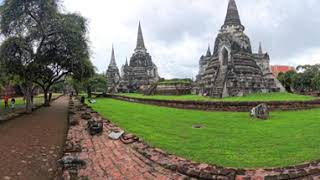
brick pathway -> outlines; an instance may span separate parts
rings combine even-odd
[[[79,170],[78,178],[85,177],[96,180],[117,179],[133,179],[137,180],[144,179],[182,179],[186,177],[163,168],[147,159],[131,148],[131,146],[123,143],[119,140],[112,140],[108,138],[108,135],[110,124],[105,122],[102,135],[95,136],[91,136],[86,129],[87,125],[86,121],[80,118],[80,112],[78,112],[72,117],[79,119],[79,125],[70,127],[67,138],[69,143],[81,145],[81,152],[76,153],[76,156],[85,161],[86,165],[84,168]],[[68,171],[64,171],[64,179],[70,179]],[[98,114],[96,118],[102,118]]]
[[[40,180],[53,179],[56,175],[57,169],[56,162],[62,154],[62,147],[64,143],[67,130],[67,113],[68,97],[63,97],[53,102],[50,107],[42,108],[29,115],[22,116],[0,125],[0,144],[1,142],[0,151],[0,179],[11,180],[15,179],[24,180]]]

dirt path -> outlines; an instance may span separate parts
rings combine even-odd
[[[23,116],[8,122],[0,125],[0,180],[4,179],[7,180],[15,179],[24,180],[44,180],[52,178],[56,170],[56,162],[62,153],[62,147],[64,143],[67,130],[67,117],[68,97],[62,97],[51,104],[51,107],[39,109],[30,115]]]

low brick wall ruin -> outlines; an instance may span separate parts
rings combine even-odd
[[[265,102],[261,101],[251,102],[221,102],[199,101],[165,100],[149,99],[130,97],[118,95],[110,95],[109,93],[106,97],[124,101],[138,103],[154,105],[160,106],[177,108],[184,109],[202,110],[207,111],[221,111],[244,112],[248,112],[254,107],[262,103],[266,103],[270,111],[281,110],[300,110],[316,108],[320,108],[320,100],[302,101],[277,101]]]

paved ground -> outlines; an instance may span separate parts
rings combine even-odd
[[[23,116],[0,125],[0,180],[4,179],[9,180],[9,179],[30,180],[45,180],[55,176],[56,164],[57,159],[62,156],[62,150],[61,148],[64,143],[67,130],[67,115],[68,97],[63,97],[53,102],[51,106],[47,108],[42,108],[29,115]]]
[[[147,179],[151,180],[156,179],[164,180],[171,179],[183,179],[184,176],[163,168],[153,162],[152,162],[134,150],[133,150],[131,146],[123,143],[119,140],[112,140],[108,138],[108,134],[113,125],[105,122],[104,127],[103,134],[98,136],[90,136],[86,129],[87,125],[86,121],[80,118],[80,114],[79,112],[72,118],[79,119],[79,125],[71,127],[69,130],[67,139],[75,144],[79,144],[82,148],[82,152],[76,153],[78,157],[86,162],[86,166],[79,171],[78,178],[83,177],[87,177],[90,179],[98,180],[115,179],[133,179],[138,180]],[[98,115],[94,116],[99,119],[102,118]],[[68,178],[68,175],[64,176]]]

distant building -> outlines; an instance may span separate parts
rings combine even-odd
[[[278,77],[279,73],[285,73],[289,71],[295,71],[295,68],[291,66],[277,65],[273,65],[275,66],[271,66],[271,68],[272,72],[275,77]]]
[[[108,84],[107,83],[108,87],[107,92],[110,93],[118,93],[119,85],[121,79],[119,70],[117,66],[115,58],[114,47],[112,46],[111,58],[110,63],[109,65],[106,73]]]
[[[139,22],[138,31],[137,42],[136,47],[132,56],[130,59],[130,62],[126,61],[125,65],[122,66],[122,79],[120,85],[122,91],[131,91],[129,92],[140,90],[141,87],[150,85],[157,82],[160,78],[158,74],[158,70],[156,65],[153,63],[152,58],[148,52],[145,46],[141,27],[140,23]]]

